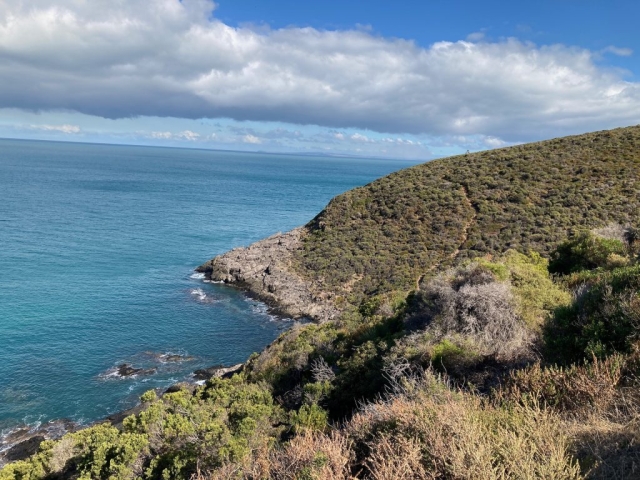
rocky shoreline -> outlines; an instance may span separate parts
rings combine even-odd
[[[306,231],[303,226],[288,232],[276,234],[245,247],[240,247],[218,256],[196,268],[197,272],[203,273],[208,281],[221,282],[240,289],[266,303],[274,314],[297,319],[309,319],[319,322],[335,319],[339,312],[331,300],[331,295],[321,292],[318,286],[295,273],[292,264],[293,253],[302,248],[301,240]],[[144,408],[144,404],[139,404],[132,408],[115,413],[88,425],[80,425],[68,419],[54,420],[36,428],[25,427],[16,429],[0,440],[0,468],[7,463],[25,459],[35,453],[43,441],[57,439],[67,433],[71,433],[102,423],[108,423],[117,428],[122,428],[122,422],[127,416],[138,413]],[[192,381],[175,384],[160,392],[159,396],[185,388],[194,391],[200,383],[212,378],[227,378],[241,371],[245,364],[230,366],[218,365],[194,371]],[[111,373],[123,378],[155,374],[155,369],[137,368],[127,362],[116,366]],[[184,361],[181,355],[166,355],[158,358],[164,362]]]
[[[144,408],[145,404],[139,404],[135,407],[112,414],[102,419],[87,425],[80,425],[69,419],[63,419],[53,420],[35,428],[26,426],[14,430],[0,439],[0,468],[6,464],[25,459],[37,452],[41,443],[46,440],[55,440],[68,433],[72,433],[99,424],[108,423],[121,430],[124,419],[129,416],[140,413]],[[158,392],[159,396],[178,391],[185,388],[193,392],[200,383],[212,378],[229,378],[235,374],[241,372],[244,367],[243,363],[231,366],[218,365],[194,371],[192,381],[178,383]]]
[[[294,253],[302,248],[302,238],[306,231],[303,226],[285,233],[278,233],[245,247],[236,248],[212,259],[195,269],[205,275],[206,280],[220,282],[240,288],[264,302],[277,314],[297,319],[308,318],[318,322],[324,322],[336,318],[339,312],[331,300],[332,295],[321,291],[319,287],[295,273],[292,261]]]

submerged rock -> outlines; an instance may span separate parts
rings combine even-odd
[[[144,354],[152,358],[156,361],[163,363],[178,363],[191,361],[195,360],[195,357],[187,355],[180,354],[166,353],[160,353],[149,351],[144,352]]]
[[[132,364],[124,363],[117,366],[117,374],[121,377],[129,377],[141,375],[142,376],[147,375],[151,375],[155,374],[157,370],[154,368],[146,369],[133,367]]]

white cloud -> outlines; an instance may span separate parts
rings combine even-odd
[[[620,47],[612,46],[608,46],[601,51],[604,53],[610,53],[617,56],[627,57],[632,55],[633,54],[633,50],[629,48]]]
[[[489,147],[492,148],[498,148],[506,145],[506,142],[498,138],[489,136],[483,139],[483,143]]]
[[[180,140],[195,141],[199,139],[201,135],[198,133],[188,130],[186,130],[181,132],[175,133],[167,131],[154,131],[150,133],[150,137],[154,139],[167,140]]]
[[[360,28],[348,31],[322,31],[310,28],[259,29],[231,27],[212,17],[215,5],[209,0],[93,0],[27,0],[18,2],[0,2],[0,102],[2,106],[36,111],[69,110],[110,118],[165,116],[188,118],[225,117],[238,120],[277,121],[292,124],[312,124],[337,129],[359,129],[396,134],[477,135],[516,141],[572,133],[640,122],[640,83],[624,80],[620,72],[599,66],[599,52],[559,45],[541,46],[509,39],[498,42],[438,42],[424,49],[409,41],[383,38]],[[608,53],[627,55],[629,50],[609,46]],[[182,139],[196,139],[182,131]]]
[[[467,36],[467,40],[471,42],[477,42],[481,41],[486,38],[485,37],[485,33],[480,31],[481,32],[474,32],[468,35]]]
[[[156,139],[171,139],[174,135],[170,132],[151,132],[150,137]]]
[[[200,136],[198,133],[187,130],[186,130],[175,135],[176,138],[182,139],[190,141],[194,141],[198,139]]]
[[[367,136],[359,133],[355,133],[350,136],[350,138],[351,140],[357,142],[369,142],[370,140]]]
[[[249,134],[248,134],[243,137],[243,141],[244,143],[255,144],[259,144],[261,143],[261,139],[253,135]]]
[[[79,126],[66,124],[62,125],[48,125],[30,125],[30,128],[35,129],[47,131],[52,131],[59,132],[67,134],[75,134],[80,133],[81,129]]]

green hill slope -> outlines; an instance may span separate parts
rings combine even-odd
[[[413,288],[420,277],[467,258],[502,253],[509,249],[532,250],[547,254],[574,229],[599,227],[612,222],[626,224],[640,215],[640,126],[563,138],[437,160],[398,172],[334,198],[325,209],[307,225],[309,233],[304,240],[304,247],[295,258],[296,269],[303,276],[320,282],[322,290],[334,292],[355,304],[368,295]]]

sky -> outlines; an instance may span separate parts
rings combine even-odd
[[[426,0],[367,1],[205,0],[0,0],[0,137],[257,151],[425,159],[640,123],[640,36],[637,32],[640,2],[628,0],[538,0],[534,2]]]

